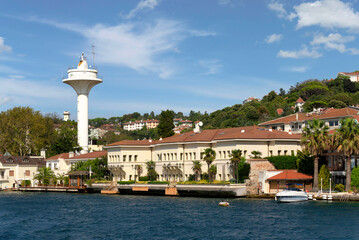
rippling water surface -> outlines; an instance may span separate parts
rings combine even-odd
[[[359,203],[321,202],[308,202],[285,204],[277,204],[273,200],[229,199],[231,206],[227,208],[216,206],[221,199],[205,198],[196,198],[132,196],[115,195],[109,196],[97,194],[41,193],[1,192],[0,197],[0,239],[147,239],[359,239]]]

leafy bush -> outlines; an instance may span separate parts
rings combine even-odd
[[[188,178],[188,181],[195,181],[196,177],[195,174],[190,174]]]
[[[65,186],[69,186],[69,178],[67,175],[64,179],[64,184]]]
[[[331,174],[330,173],[326,165],[322,165],[322,166],[319,173],[318,178],[319,187],[321,187],[321,184],[323,189],[329,189],[330,181]]]
[[[31,180],[23,180],[21,184],[21,185],[26,187],[27,186],[31,186]]]
[[[303,151],[303,152],[298,150],[297,153],[297,163],[296,161],[298,172],[303,173],[309,175],[313,175],[314,171],[314,157],[310,156],[311,155],[307,152]]]
[[[149,177],[147,176],[141,176],[143,177],[139,177],[139,181],[149,181]]]
[[[95,181],[95,183],[109,183],[113,181],[103,180],[102,180],[100,181]]]
[[[167,181],[149,181],[146,183],[151,184],[169,184],[169,182]]]
[[[335,190],[339,191],[340,192],[344,192],[345,188],[346,187],[342,184],[339,184],[335,186]]]
[[[351,187],[356,187],[358,190],[359,186],[359,167],[355,167],[352,171],[351,178]]]
[[[249,178],[250,170],[250,164],[245,162],[246,160],[243,158],[242,158],[238,166],[238,181],[239,183],[243,183],[245,179],[247,179]]]
[[[296,165],[297,159],[297,157],[295,156],[271,156],[273,157],[269,157],[265,158],[267,159],[273,164],[275,168],[279,170],[284,169],[296,169],[297,167],[297,163]]]
[[[206,181],[210,180],[209,179],[208,173],[204,173],[202,174],[201,175],[201,179]]]
[[[136,182],[132,180],[130,181],[119,181],[116,183],[121,184],[132,184]]]

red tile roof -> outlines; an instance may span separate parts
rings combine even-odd
[[[284,111],[282,108],[278,108],[276,111],[278,115],[282,115]]]
[[[302,136],[299,134],[291,134],[287,132],[266,129],[262,127],[254,126],[247,126],[249,127],[231,128],[208,130],[204,130],[195,134],[193,131],[182,134],[169,137],[160,140],[149,142],[149,140],[125,140],[111,144],[106,146],[131,145],[139,145],[148,146],[154,144],[170,143],[191,142],[207,142],[224,140],[233,139],[295,139],[299,140]]]
[[[46,161],[49,160],[66,159],[70,158],[69,157],[69,153],[61,153],[46,159]]]
[[[295,122],[297,121],[296,116],[296,114],[298,114],[298,121],[301,122],[313,120],[315,118],[320,119],[335,118],[342,117],[340,118],[349,117],[357,117],[359,111],[352,108],[346,108],[338,109],[330,108],[325,110],[319,114],[315,113],[311,114],[307,113],[299,113],[292,114],[288,116],[282,117],[262,123],[259,124],[259,126],[264,126],[274,124],[287,124],[291,122]]]
[[[305,102],[300,96],[296,102],[297,103],[304,103]]]
[[[356,72],[341,72],[337,74],[346,75],[353,75],[354,76],[359,75],[359,71],[354,71]]]
[[[71,158],[67,158],[70,159],[93,159],[98,158],[104,156],[108,155],[107,154],[107,151],[95,151],[93,152],[92,152],[84,154],[77,155]]]
[[[297,170],[282,170],[284,171],[276,175],[269,178],[267,179],[270,180],[302,180],[313,179],[313,177],[312,176],[301,173],[298,173]]]

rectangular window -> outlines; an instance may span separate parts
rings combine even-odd
[[[273,152],[274,151],[270,150],[270,156],[273,156]]]
[[[245,150],[243,151],[244,155],[243,154],[244,158],[246,158],[247,150]]]
[[[14,170],[10,170],[9,172],[9,176],[12,177],[14,176]]]
[[[188,160],[188,153],[186,153],[186,159],[184,160]]]
[[[180,153],[180,160],[183,160],[183,153]]]
[[[30,176],[30,170],[26,170],[25,172],[25,176]],[[55,166],[56,166],[56,165],[55,164]]]
[[[223,151],[223,157],[225,160],[226,156],[226,151]]]
[[[278,156],[282,155],[281,154],[281,150],[278,150]]]
[[[138,155],[134,155],[134,160],[136,163]]]
[[[123,162],[127,161],[126,160],[126,155],[123,155]]]
[[[291,155],[294,156],[295,155],[294,150],[291,150]]]
[[[287,153],[287,150],[284,150],[284,154],[286,157]]]
[[[177,153],[175,153],[175,160],[177,161],[178,160],[177,157]]]
[[[189,159],[192,160],[192,153],[189,153]]]
[[[133,161],[132,160],[132,155],[129,155],[129,162]]]
[[[193,156],[194,160],[196,160],[196,153],[194,151]]]
[[[338,123],[340,122],[336,121],[334,122],[335,126],[338,126],[340,124]]]
[[[329,121],[329,126],[334,126],[334,121]]]

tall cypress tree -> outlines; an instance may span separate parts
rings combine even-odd
[[[162,111],[160,115],[160,122],[158,126],[158,130],[159,136],[161,136],[163,138],[171,136],[175,135],[174,134],[173,128],[174,128],[173,120],[174,116],[174,112],[171,110],[165,110],[167,111]]]

